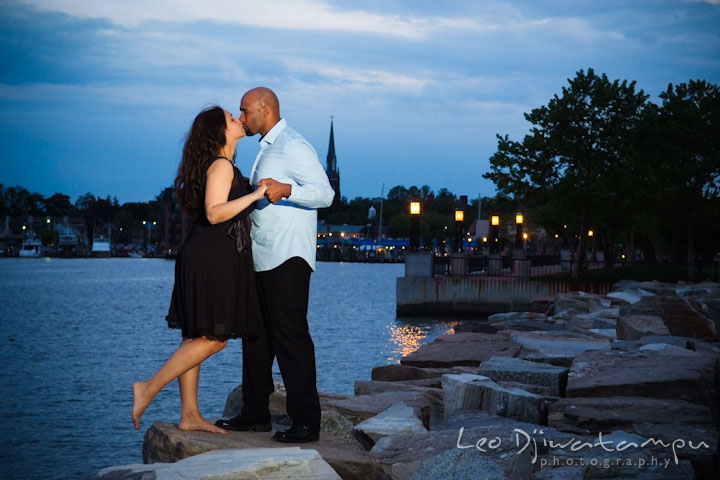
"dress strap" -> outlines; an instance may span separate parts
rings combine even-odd
[[[228,161],[234,166],[235,166],[235,162],[233,160],[226,158],[228,157],[222,156],[216,156],[213,160],[213,162],[219,159],[224,159]]]

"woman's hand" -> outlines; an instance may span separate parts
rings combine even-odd
[[[257,189],[251,194],[253,195],[255,200],[260,200],[264,198],[265,196],[265,192],[267,191],[268,185],[266,184],[262,184],[257,186]]]

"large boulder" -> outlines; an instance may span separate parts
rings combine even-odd
[[[463,332],[452,335],[441,336],[429,344],[424,345],[415,351],[401,359],[401,364],[419,367],[477,366],[482,362],[494,356],[517,356],[521,348],[516,344],[511,342],[506,335]]]
[[[548,387],[550,395],[563,396],[567,382],[568,369],[561,367],[509,357],[493,357],[481,364],[477,373],[490,378],[497,383],[507,381]]]
[[[167,423],[155,423],[146,432],[143,444],[143,462],[148,463],[164,463],[177,462],[185,458],[216,450],[260,448],[277,448],[279,444],[271,439],[271,434],[266,432],[231,432],[225,435],[179,430],[176,425]],[[326,432],[321,432],[319,441],[311,445],[334,470],[344,479],[381,479],[385,478],[382,468],[364,451],[356,441],[347,440]]]
[[[638,302],[625,308],[622,316],[641,315],[660,316],[672,335],[703,339],[718,339],[718,333],[715,323],[710,316],[710,312],[707,306],[691,299],[677,297],[657,296],[643,298]]]
[[[566,397],[595,397],[640,396],[667,399],[683,400],[717,409],[717,359],[713,356],[697,353],[691,356],[671,356],[657,354],[653,352],[634,353],[615,351],[588,351],[576,357],[570,369],[566,393]]]
[[[670,335],[670,331],[665,324],[661,317],[652,315],[630,315],[618,318],[616,331],[618,339],[625,340],[636,340],[645,336],[654,335]]]
[[[457,463],[458,469],[449,471],[439,476],[422,475],[426,471],[422,468],[431,468],[425,461],[447,452],[465,451],[462,457],[473,455],[496,464],[502,469],[505,479],[531,479],[533,464],[533,451],[536,446],[539,454],[549,453],[548,443],[564,444],[577,438],[591,442],[594,438],[559,432],[554,429],[517,421],[513,419],[491,415],[486,412],[465,410],[458,412],[429,432],[399,435],[382,438],[370,453],[394,479],[409,479],[415,473],[417,478],[454,478],[445,476],[459,472],[470,458],[448,459],[447,466]],[[473,475],[464,478],[478,478]],[[536,443],[532,441],[539,435]]]
[[[521,390],[504,388],[485,376],[465,374],[455,375],[449,374],[443,376],[442,385],[445,393],[444,416],[448,418],[458,411],[468,409],[478,409],[486,411],[491,414],[508,417],[520,421],[542,425],[547,423],[547,406],[543,397]]]
[[[410,480],[440,479],[447,480],[464,480],[468,479],[479,480],[505,480],[505,474],[498,464],[490,460],[485,459],[475,448],[470,449],[449,449],[422,462],[416,472],[411,476]],[[526,470],[529,475],[532,471],[531,467]]]
[[[338,480],[342,478],[323,459],[316,450],[297,447],[284,447],[280,448],[254,448],[219,450],[204,453],[169,464],[135,464],[105,468],[98,473],[97,478],[108,480],[136,480],[140,479],[173,480],[180,478],[190,480],[204,480],[212,478],[250,478],[277,479]]]

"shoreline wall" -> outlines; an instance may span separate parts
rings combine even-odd
[[[605,294],[611,290],[612,286],[608,284],[598,284],[538,281],[513,278],[474,276],[406,276],[397,278],[396,289],[396,315],[401,316],[431,316],[448,314],[457,315],[488,316],[493,314],[514,311],[532,311],[532,301],[539,297],[553,297],[557,294],[573,291],[583,291],[588,293]]]

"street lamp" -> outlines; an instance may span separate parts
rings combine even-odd
[[[524,218],[522,214],[518,213],[515,218],[516,226],[516,242],[515,249],[523,249],[523,226]]]
[[[490,253],[498,253],[499,241],[499,231],[500,217],[497,215],[491,215],[490,238]]]
[[[410,237],[409,242],[411,251],[419,251],[419,218],[421,210],[420,202],[416,200],[410,202]]]
[[[464,211],[460,209],[455,209],[455,247],[454,249],[457,254],[463,251],[462,239],[463,235],[463,227]]]

